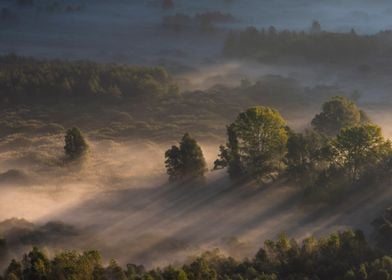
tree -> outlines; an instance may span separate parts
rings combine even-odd
[[[382,133],[381,128],[375,125],[362,125],[342,129],[341,131],[331,145],[331,155],[332,165],[343,168],[347,170],[352,180],[359,179],[360,174],[367,167],[377,163],[383,158],[384,154],[389,152],[391,148],[390,142],[384,140]]]
[[[234,124],[227,127],[227,131],[228,141],[226,146],[220,145],[220,155],[219,153],[218,158],[214,163],[214,168],[215,170],[224,168],[228,167],[228,172],[231,178],[236,178],[244,176],[244,168],[241,162],[240,154],[239,149],[239,144],[237,134],[235,130]]]
[[[217,274],[215,270],[209,266],[209,265],[208,261],[201,257],[199,257],[194,261],[187,267],[185,269],[186,273],[189,275],[189,279],[196,279],[213,280],[217,280]]]
[[[188,279],[187,275],[183,269],[176,269],[171,266],[168,266],[163,273],[163,279],[172,280],[188,280]]]
[[[270,176],[274,171],[279,171],[285,151],[288,135],[285,121],[275,109],[260,106],[248,109],[244,112],[240,113],[234,122],[227,128],[228,142],[225,146],[220,147],[221,152],[217,161],[215,161],[215,169],[227,167],[229,173],[232,178],[247,177],[254,177],[259,179],[265,176]]]
[[[354,103],[345,97],[337,96],[323,104],[321,113],[316,115],[313,119],[311,123],[314,129],[319,132],[324,133],[330,136],[334,136],[338,134],[342,128],[353,126],[361,124],[368,123],[369,119],[364,112],[359,109]]]
[[[80,253],[73,251],[66,251],[68,252],[63,252],[55,256],[51,263],[52,267],[52,271],[50,279],[92,279],[91,277],[92,275],[96,276],[93,279],[104,279],[105,272],[101,264],[101,256],[99,252],[95,251],[91,251]],[[108,268],[109,275],[113,267],[111,262]],[[122,278],[115,278],[120,280]],[[111,279],[116,279],[114,278],[108,278]]]
[[[108,277],[108,279],[123,280],[127,280],[127,278],[124,272],[120,266],[119,266],[115,260],[111,260],[107,269],[106,268],[106,273]]]
[[[71,129],[67,130],[65,137],[65,145],[64,147],[65,153],[69,158],[74,159],[79,158],[84,155],[88,148],[88,145],[84,137],[79,129],[75,127]]]
[[[50,273],[51,267],[50,262],[46,255],[36,247],[33,247],[32,251],[25,255],[22,262],[24,270],[23,271],[23,279],[40,280],[47,280]]]
[[[170,181],[189,180],[198,179],[203,178],[205,173],[207,169],[205,160],[201,149],[196,140],[191,137],[188,133],[185,133],[180,142],[180,146],[173,146],[165,152],[165,164],[167,172]]]
[[[6,279],[21,279],[23,278],[23,274],[22,267],[21,263],[13,259],[7,268],[5,272]]]
[[[287,166],[287,170],[288,174],[296,179],[301,179],[305,176],[309,178],[316,174],[316,170],[323,167],[323,149],[327,142],[326,138],[322,135],[312,130],[307,130],[303,133],[289,133],[289,136],[287,144],[287,153],[285,159]]]

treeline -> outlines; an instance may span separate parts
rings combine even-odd
[[[223,52],[226,57],[239,58],[247,58],[261,60],[273,60],[281,58],[300,58],[311,61],[327,63],[348,62],[355,62],[362,61],[374,56],[378,57],[391,56],[391,32],[387,31],[372,35],[359,35],[353,30],[347,33],[342,33],[322,31],[318,23],[314,23],[310,32],[301,32],[285,30],[279,32],[273,25],[267,29],[263,29],[259,30],[254,27],[249,27],[242,31],[231,31],[228,35],[225,42]]]
[[[9,55],[5,56],[0,56],[0,104],[30,104],[36,102],[60,101],[65,98],[78,99],[82,99],[88,97],[93,97],[96,99],[112,100],[128,98],[155,98],[178,93],[178,89],[165,69],[158,67],[149,68],[147,67],[135,67],[123,65],[107,64],[101,64],[84,61],[47,61]]]
[[[370,246],[362,232],[348,230],[332,234],[326,238],[317,239],[313,237],[306,238],[300,243],[283,234],[276,240],[267,240],[262,247],[253,258],[240,261],[224,256],[217,250],[205,253],[181,266],[171,266],[149,270],[140,265],[128,264],[124,269],[115,260],[111,260],[108,265],[104,265],[100,254],[96,251],[91,251],[80,253],[73,251],[62,252],[50,259],[43,251],[35,247],[20,260],[12,260],[5,271],[2,279],[11,280],[48,280],[71,279],[112,280],[243,280],[247,279],[276,280],[315,279],[324,280],[388,280],[392,279],[392,261],[391,252],[384,249]]]
[[[384,138],[380,127],[372,123],[366,113],[357,107],[355,103],[344,97],[338,96],[324,103],[321,112],[315,116],[311,122],[311,128],[301,133],[295,132],[288,127],[284,119],[277,110],[267,107],[253,107],[239,114],[233,123],[227,126],[227,144],[220,146],[219,158],[214,162],[214,169],[226,168],[231,178],[237,182],[252,180],[265,184],[280,178],[284,178],[303,186],[307,196],[318,201],[333,201],[344,197],[349,193],[358,189],[374,187],[391,182],[392,176],[392,146],[391,141]],[[179,147],[174,146],[166,152],[166,168],[171,180],[196,179],[202,178],[206,171],[204,160],[201,150],[196,141],[185,133]]]

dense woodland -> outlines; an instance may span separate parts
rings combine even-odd
[[[279,59],[296,58],[311,62],[332,63],[363,63],[370,59],[378,59],[387,57],[391,57],[391,31],[386,31],[371,35],[359,35],[353,30],[347,33],[328,32],[322,30],[319,22],[314,22],[309,32],[301,31],[301,32],[285,30],[279,32],[273,25],[267,29],[258,30],[253,26],[241,31],[234,31],[230,32],[226,39],[223,52],[226,57],[254,59],[261,61],[275,61]],[[361,67],[366,70],[365,66]]]
[[[42,61],[9,55],[0,57],[0,99],[2,104],[18,104],[40,102],[54,102],[64,99],[85,99],[92,100],[96,99],[107,100],[112,100],[124,98],[153,98],[173,94],[177,94],[178,89],[172,81],[170,75],[162,68],[133,67],[122,65],[99,64],[90,62]]]
[[[171,266],[149,270],[141,266],[128,263],[124,269],[114,259],[105,265],[98,251],[89,251],[81,253],[74,251],[62,252],[51,258],[47,256],[45,252],[35,247],[20,260],[12,260],[4,273],[4,279],[10,280],[25,279],[57,279],[79,279],[136,280],[140,279],[151,280],[159,279],[166,280],[229,280],[255,279],[266,280],[285,279],[356,280],[391,280],[392,276],[391,239],[385,239],[385,233],[391,233],[391,228],[392,217],[390,208],[386,214],[375,221],[375,232],[378,236],[378,242],[376,248],[370,245],[361,231],[353,231],[349,230],[335,233],[325,238],[318,239],[313,237],[306,238],[300,243],[282,234],[275,240],[267,240],[262,247],[253,258],[239,261],[221,254],[218,250],[210,251],[188,261],[182,266]],[[1,250],[6,250],[6,242],[3,241]]]

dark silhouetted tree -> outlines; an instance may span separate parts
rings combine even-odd
[[[66,132],[65,139],[65,145],[64,147],[65,153],[69,158],[74,159],[78,158],[84,155],[88,149],[88,145],[84,137],[81,132],[78,128],[74,127],[75,128],[70,129]]]
[[[172,146],[172,148],[166,151],[165,156],[165,164],[167,172],[170,181],[177,181],[198,179],[203,178],[205,173],[207,169],[205,160],[201,149],[196,140],[191,137],[187,132],[182,138],[179,146]]]

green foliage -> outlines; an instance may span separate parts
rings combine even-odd
[[[170,266],[169,266],[162,272],[163,279],[172,280],[188,280],[188,277],[186,272],[182,269],[177,269]]]
[[[215,163],[215,169],[222,168],[228,166],[228,172],[232,178],[245,177],[261,178],[271,176],[274,172],[279,171],[285,151],[288,136],[284,120],[276,109],[265,107],[253,107],[239,114],[235,121],[227,128],[228,142],[225,147],[221,146],[220,158]]]
[[[201,149],[196,140],[191,137],[187,132],[182,138],[179,146],[174,146],[170,149],[165,152],[165,164],[167,172],[170,181],[178,181],[199,179],[203,178],[205,173],[207,169],[205,160]]]
[[[322,170],[325,166],[325,160],[323,156],[324,148],[327,143],[327,139],[323,135],[311,130],[307,130],[303,133],[298,133],[290,132],[287,144],[287,153],[285,159],[288,175],[293,179],[306,182],[311,182],[321,169]]]
[[[363,173],[369,166],[373,166],[380,162],[385,154],[389,154],[391,150],[391,145],[389,141],[385,141],[382,135],[381,128],[375,125],[362,125],[342,129],[333,142],[332,142],[330,151],[331,153],[331,162],[333,165],[347,170],[349,177],[353,180],[358,180]]]
[[[377,247],[386,252],[390,254],[392,254],[392,207],[385,210],[385,213],[373,221],[374,230],[374,234],[376,242]]]
[[[69,62],[65,61],[43,61],[9,55],[10,56],[0,56],[0,102],[4,104],[30,104],[34,102],[57,102],[61,100],[83,100],[89,97],[94,97],[94,100],[106,100],[131,99],[157,98],[178,93],[178,89],[172,81],[170,75],[162,68],[133,67],[124,65],[108,64],[101,64],[84,61]]]
[[[50,264],[51,272],[48,278],[51,279],[67,279],[71,280],[86,279],[96,279],[93,277],[99,270],[102,274],[101,265],[101,258],[100,254],[96,251],[85,252],[81,254],[74,251],[67,252],[61,253],[54,258]],[[112,268],[110,264],[107,270],[111,271]]]
[[[331,99],[323,104],[321,113],[316,115],[312,121],[312,125],[314,129],[322,133],[324,133],[330,136],[334,136],[338,134],[342,128],[353,126],[368,122],[368,118],[365,113],[358,108],[353,102],[344,97],[340,96],[336,96]]]
[[[337,136],[329,141],[321,149],[322,169],[314,170],[313,182],[310,182],[306,189],[306,196],[317,201],[332,202],[338,202],[350,193],[356,190],[366,189],[370,190],[374,187],[390,181],[391,176],[392,150],[390,141],[384,139],[380,127],[369,124],[365,124],[346,128],[343,128]]]
[[[13,260],[4,274],[4,279],[36,279],[57,280],[62,279],[77,280],[81,279],[88,280],[123,280],[195,280],[260,279],[268,280],[315,279],[323,280],[340,279],[351,280],[349,279],[391,280],[392,270],[392,258],[371,247],[368,243],[362,232],[348,230],[331,234],[325,238],[317,239],[313,237],[306,238],[300,243],[282,234],[275,241],[267,240],[254,258],[237,261],[232,258],[221,255],[218,250],[204,253],[180,267],[171,266],[147,270],[140,266],[129,264],[125,271],[113,260],[106,266],[101,265],[101,256],[95,251],[82,253],[72,252],[59,253],[51,261],[40,251],[36,247],[28,255],[22,263]]]
[[[81,132],[78,128],[75,127],[68,130],[67,131],[64,140],[65,140],[65,144],[64,148],[66,156],[67,156],[72,159],[76,159],[79,158],[85,154],[88,148],[88,145],[84,137]]]
[[[23,270],[22,274],[24,279],[35,280],[46,280],[48,276],[51,272],[50,261],[45,254],[36,247],[34,247],[32,251],[25,255],[22,260]]]

